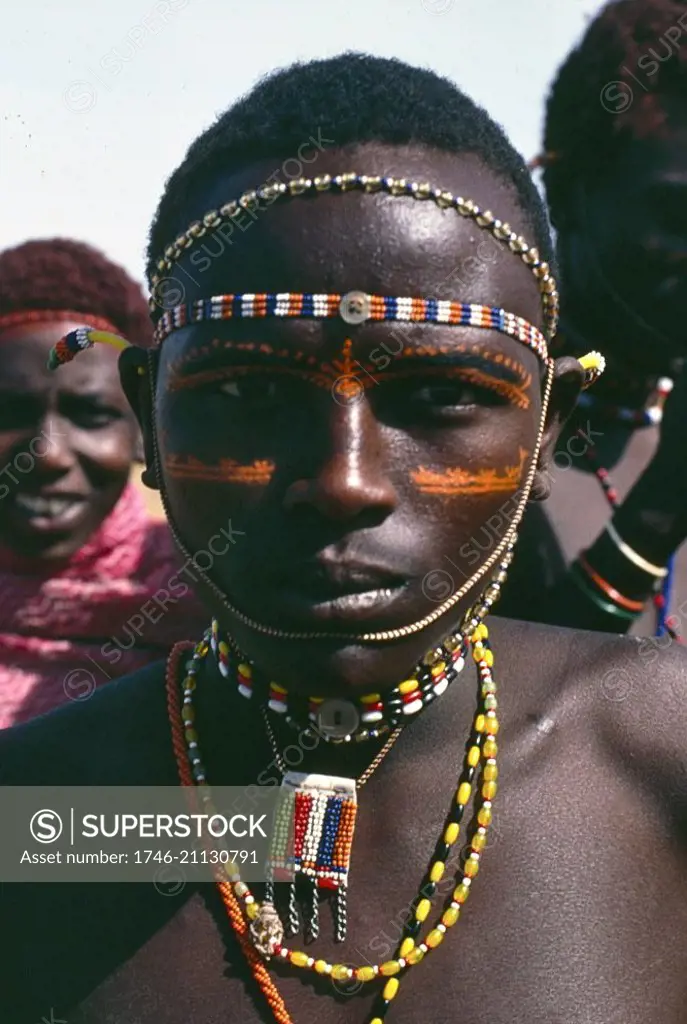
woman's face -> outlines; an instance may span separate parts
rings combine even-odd
[[[601,179],[580,189],[571,222],[561,226],[558,243],[561,261],[564,309],[579,329],[603,348],[605,339],[622,344],[623,360],[643,371],[655,374],[670,373],[672,360],[687,355],[687,343],[684,330],[684,310],[687,303],[687,123],[663,137],[629,142]],[[627,307],[628,317],[623,316],[622,338],[613,329],[614,306],[599,289],[609,285]],[[641,320],[664,338],[664,343],[647,344],[645,334],[633,328],[633,314],[637,325]],[[597,265],[590,274],[590,264]]]
[[[541,406],[541,364],[526,346],[491,330],[430,324],[346,323],[339,319],[312,321],[272,318],[192,326],[175,332],[162,345],[156,391],[156,423],[163,480],[174,521],[190,552],[201,552],[211,578],[245,614],[280,629],[356,634],[404,626],[424,617],[471,576],[505,534],[523,469],[535,446]],[[189,285],[184,300],[230,292],[363,292],[377,295],[435,297],[501,306],[541,327],[541,303],[535,279],[519,259],[473,224],[429,202],[351,193],[279,203],[261,212],[223,246],[217,237],[184,264],[195,283],[179,270],[175,279]],[[348,640],[288,641],[261,636],[234,622],[207,590],[205,595],[248,656],[272,678],[307,692],[340,692],[394,684],[458,618],[391,645],[364,646]],[[382,173],[430,182],[476,201],[527,236],[531,234],[510,190],[475,158],[368,144],[355,152],[325,152],[310,173]],[[266,163],[219,181],[188,220],[262,182],[270,169]]]
[[[115,352],[100,346],[83,353],[73,362],[52,373],[47,368],[49,350],[65,334],[79,325],[75,323],[54,322],[19,326],[2,331],[0,341],[0,543],[20,555],[53,561],[73,555],[99,526],[117,502],[128,479],[137,437],[136,425],[118,379]]]

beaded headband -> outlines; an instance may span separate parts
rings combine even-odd
[[[156,262],[157,272],[150,279],[151,290],[150,311],[154,319],[158,318],[160,304],[156,297],[162,284],[184,252],[192,248],[202,238],[243,213],[260,207],[261,202],[268,206],[279,200],[300,197],[309,198],[326,193],[339,194],[355,190],[367,193],[384,193],[390,196],[432,201],[441,209],[453,209],[461,216],[471,220],[479,227],[487,231],[501,244],[517,255],[534,274],[541,294],[547,335],[551,339],[556,333],[559,305],[557,289],[548,264],[541,260],[539,252],[513,230],[510,225],[499,220],[488,210],[484,211],[474,201],[455,196],[449,191],[424,183],[419,183],[401,178],[363,175],[352,172],[333,176],[328,175],[290,180],[288,184],[277,182],[244,193],[237,199],[207,213],[199,220],[195,221],[165,249],[163,254]]]
[[[352,291],[343,296],[335,294],[297,293],[249,293],[215,296],[178,306],[162,315],[156,327],[155,340],[159,345],[175,330],[187,325],[207,321],[270,317],[327,319],[339,317],[347,324],[360,324],[368,321],[382,321],[462,325],[496,330],[516,339],[532,349],[544,363],[548,357],[547,344],[543,334],[526,320],[500,308],[443,300],[403,297],[394,298],[370,295],[357,291]]]

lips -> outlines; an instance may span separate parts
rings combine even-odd
[[[273,595],[289,617],[296,617],[299,621],[317,619],[364,619],[385,614],[405,592],[409,583],[409,578],[383,567],[360,563],[328,560],[320,558],[300,564],[280,574]]]
[[[13,495],[12,502],[13,517],[31,531],[57,531],[69,528],[80,515],[85,507],[85,499],[80,495],[55,492],[44,492],[36,493],[18,492]]]

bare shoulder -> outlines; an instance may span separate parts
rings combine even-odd
[[[515,663],[521,679],[527,666],[534,671],[534,683],[557,719],[581,736],[591,737],[601,762],[617,775],[622,774],[629,783],[659,799],[668,808],[678,833],[687,836],[687,648],[669,638],[641,638],[571,630],[526,623],[503,622],[511,635],[517,634]]]

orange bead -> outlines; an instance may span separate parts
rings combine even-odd
[[[463,870],[465,876],[471,879],[477,875],[479,870],[479,861],[471,856],[466,861]]]
[[[463,904],[465,903],[469,895],[469,886],[466,886],[463,882],[456,887],[453,893],[453,899],[456,903]]]
[[[490,808],[483,806],[479,810],[477,817],[478,823],[484,827],[488,827],[491,823],[492,819],[492,813]]]

